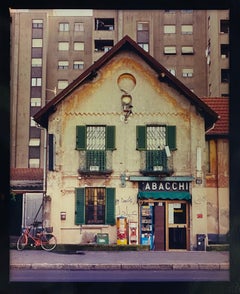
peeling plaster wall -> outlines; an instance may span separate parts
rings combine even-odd
[[[176,175],[187,176],[191,175],[195,176],[196,170],[196,148],[204,146],[204,121],[187,99],[166,84],[159,82],[157,74],[152,69],[136,56],[131,53],[124,53],[120,56],[116,56],[98,72],[97,76],[94,80],[83,85],[57,106],[57,110],[51,116],[49,122],[49,133],[55,134],[56,140],[56,171],[48,173],[48,181],[47,194],[51,196],[51,223],[59,243],[77,243],[84,242],[97,232],[108,232],[111,244],[116,242],[116,226],[78,226],[74,225],[75,209],[75,188],[87,186],[107,186],[116,188],[116,216],[122,215],[127,216],[129,220],[138,221],[138,211],[137,196],[138,188],[136,183],[127,182],[125,189],[121,187],[120,174],[124,172],[128,175],[139,175],[140,163],[140,152],[136,150],[136,125],[157,124],[177,125],[177,146],[178,150],[173,152],[173,164]],[[80,162],[79,151],[75,150],[76,142],[76,125],[88,125],[86,124],[116,125],[116,149],[112,155],[112,164],[113,172],[108,179],[89,179],[79,178],[78,171]],[[191,193],[193,198],[191,226],[191,234],[206,232],[206,195],[204,184],[196,187],[193,182]],[[118,77],[124,73],[130,73],[136,78],[136,85],[130,94],[132,95],[133,115],[126,124],[120,118],[122,113],[121,106],[121,97],[122,93],[117,84]],[[195,216],[198,211],[202,211],[204,218],[195,222]],[[66,220],[61,222],[60,217],[61,210],[66,212]],[[201,202],[195,202],[195,198],[201,198]],[[190,239],[194,244],[194,235]]]

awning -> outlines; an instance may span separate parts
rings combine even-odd
[[[180,200],[191,200],[191,195],[189,192],[185,191],[140,191],[138,194],[138,199],[154,199],[158,200],[162,199],[166,199],[175,200],[173,199]]]

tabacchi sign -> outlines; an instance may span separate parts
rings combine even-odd
[[[162,182],[151,182],[145,181],[147,182],[140,182],[139,185],[139,190],[144,191],[189,191],[189,182],[166,181]]]

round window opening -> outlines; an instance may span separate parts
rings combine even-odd
[[[118,77],[117,83],[120,90],[126,93],[129,93],[135,88],[136,84],[136,80],[134,76],[128,73],[124,73]]]

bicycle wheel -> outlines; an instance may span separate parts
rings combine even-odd
[[[54,249],[56,247],[57,243],[56,237],[52,234],[48,233],[44,233],[41,238],[41,245],[42,249],[44,249],[46,251],[50,251]]]
[[[28,243],[28,239],[26,235],[24,234],[23,234],[18,238],[17,245],[17,250],[23,250],[27,244]]]

